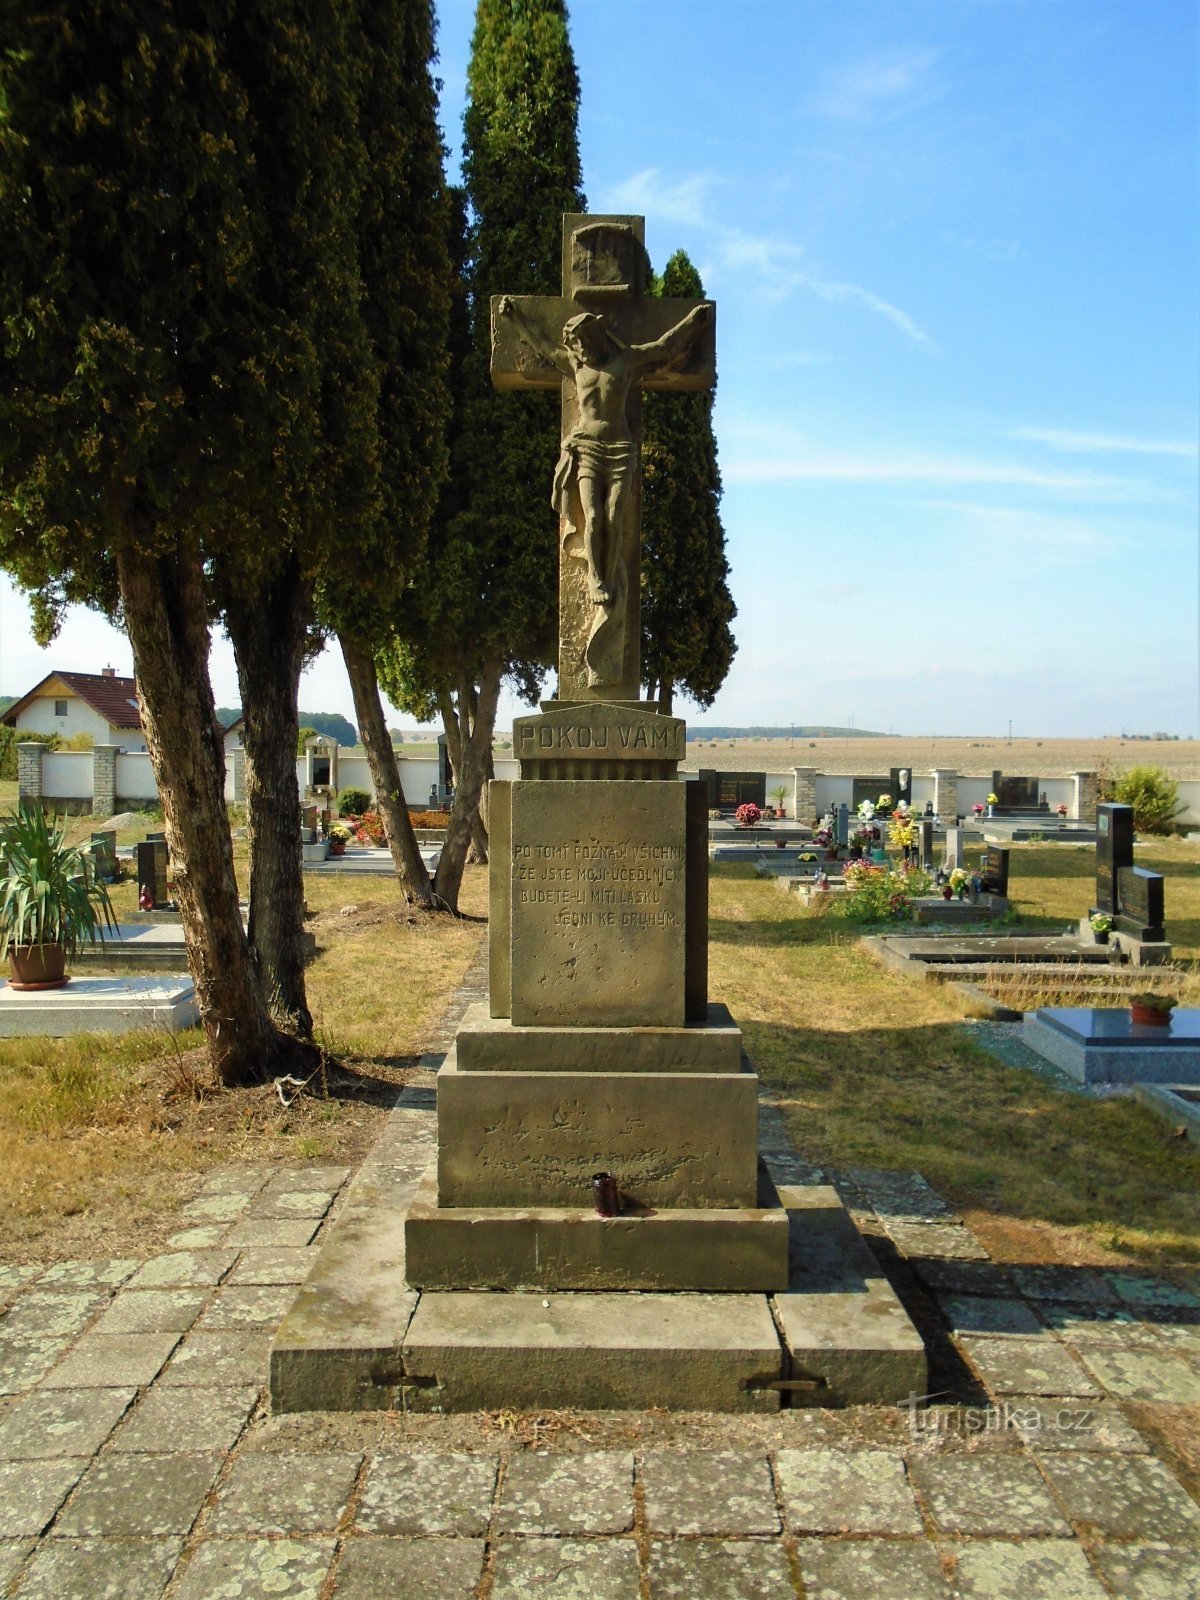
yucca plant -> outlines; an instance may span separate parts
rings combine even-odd
[[[16,814],[0,825],[0,960],[8,954],[10,947],[61,945],[68,960],[76,955],[82,943],[100,938],[104,928],[116,929],[107,889],[97,878],[84,847],[68,845],[62,821],[48,818],[38,805],[22,801]]]

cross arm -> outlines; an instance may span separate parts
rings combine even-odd
[[[517,296],[491,296],[491,376],[495,388],[558,388],[568,369],[557,364],[554,353],[560,348],[562,327],[575,308],[570,301],[558,297],[529,295]]]

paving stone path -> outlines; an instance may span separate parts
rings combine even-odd
[[[921,1176],[862,1169],[818,1174],[790,1150],[778,1111],[763,1105],[764,1149],[779,1182],[835,1181],[902,1290],[933,1327],[931,1406],[839,1413],[793,1410],[771,1417],[406,1418],[380,1414],[271,1418],[264,1396],[268,1343],[352,1174],[344,1167],[234,1165],[211,1172],[162,1255],[0,1267],[0,1593],[25,1600],[654,1600],[952,1600],[1196,1600],[1200,1593],[1200,1510],[1136,1423],[1162,1408],[1200,1408],[1200,1281],[1186,1289],[1142,1273],[996,1265]],[[404,1116],[434,1116],[428,1088],[405,1090]],[[460,1003],[479,993],[479,968]]]

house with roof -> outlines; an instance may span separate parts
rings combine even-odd
[[[116,745],[128,751],[143,751],[147,748],[142,726],[135,678],[118,676],[113,667],[106,667],[98,674],[54,670],[6,710],[0,721],[19,732],[58,733],[65,740],[81,734],[90,736],[95,745]]]

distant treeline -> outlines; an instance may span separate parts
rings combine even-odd
[[[322,735],[335,739],[340,746],[353,747],[359,743],[356,727],[341,713],[314,712],[300,709],[298,725],[301,729],[308,728]],[[226,729],[242,715],[241,707],[217,707],[217,716],[222,726]]]
[[[821,725],[766,726],[728,727],[702,725],[688,725],[687,740],[806,738],[831,737],[858,738],[887,737],[882,732],[860,728]]]

